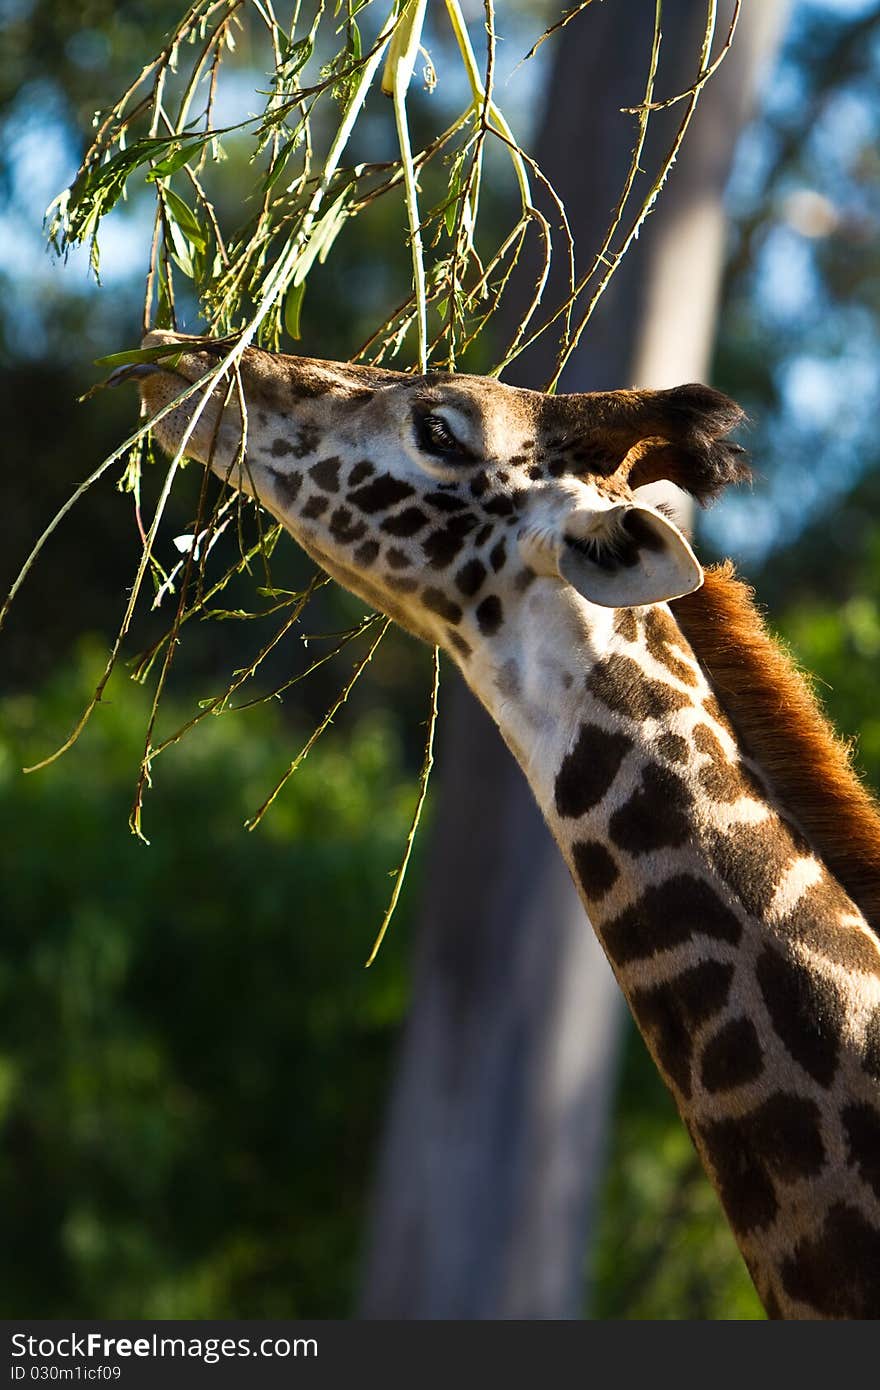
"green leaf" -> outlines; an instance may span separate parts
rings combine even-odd
[[[94,360],[95,365],[113,368],[124,365],[153,362],[166,358],[172,359],[169,364],[173,367],[180,358],[185,349],[185,345],[167,345],[131,350],[100,357]]]
[[[177,223],[169,218],[168,223],[168,232],[172,244],[171,249],[172,257],[183,273],[190,279],[194,279],[195,274],[193,262],[193,246],[186,237]]]
[[[453,233],[457,216],[459,199],[461,194],[463,167],[466,151],[461,149],[456,155],[450,170],[449,183],[449,200],[444,213],[444,219],[447,231],[450,237]]]
[[[159,179],[168,177],[175,173],[193,157],[200,153],[208,136],[204,138],[179,148],[157,163],[146,175],[146,182],[154,182]]]
[[[349,52],[355,62],[360,62],[362,55],[362,41],[358,26],[353,18],[350,22],[348,36],[348,46]]]
[[[167,185],[162,186],[162,195],[166,203],[166,209],[172,229],[176,223],[186,239],[201,250],[205,251],[207,244],[207,236],[192,210],[184,200]]]
[[[301,336],[300,319],[303,300],[307,283],[303,280],[298,284],[292,285],[285,298],[284,313],[284,322],[288,333],[295,340],[299,340]]]
[[[94,238],[100,220],[113,208],[123,194],[127,180],[136,168],[156,156],[166,155],[172,142],[168,137],[152,137],[139,140],[107,160],[94,163],[80,172],[63,201],[57,201],[49,235],[58,251]]]
[[[294,286],[304,282],[316,258],[323,264],[348,215],[346,205],[354,189],[349,185],[334,202],[323,216],[314,225],[310,237],[297,262],[292,281]]]
[[[278,75],[286,79],[295,76],[306,64],[314,49],[314,39],[312,35],[308,35],[290,47],[278,69]]]
[[[300,122],[294,132],[282,145],[267,174],[263,184],[263,192],[269,192],[285,170],[290,156],[302,142],[304,138],[305,122]]]

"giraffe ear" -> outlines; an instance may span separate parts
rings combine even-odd
[[[606,607],[633,607],[654,604],[679,597],[698,589],[703,583],[702,569],[686,538],[668,518],[649,508],[624,504],[600,513],[576,513],[570,517],[560,541],[558,556],[559,574],[590,602]]]

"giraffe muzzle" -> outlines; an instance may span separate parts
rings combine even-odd
[[[118,367],[110,374],[105,383],[108,387],[115,388],[121,385],[140,380],[165,369],[154,363],[133,363]]]

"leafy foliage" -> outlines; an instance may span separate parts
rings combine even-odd
[[[0,1296],[9,1316],[344,1316],[350,1301],[368,1169],[379,1123],[388,1052],[406,1001],[401,937],[385,946],[381,969],[364,974],[363,966],[409,814],[412,794],[389,723],[372,716],[316,751],[263,833],[248,837],[241,824],[294,738],[268,706],[236,721],[212,720],[173,754],[157,794],[162,816],[148,851],[124,829],[144,701],[142,690],[119,677],[79,750],[44,776],[22,780],[19,770],[50,722],[62,726],[94,677],[100,654],[93,648],[38,697],[8,696],[0,706],[0,833],[4,866],[4,947],[0,969],[0,1187],[5,1213]]]

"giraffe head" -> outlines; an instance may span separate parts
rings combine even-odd
[[[690,592],[702,583],[702,571],[687,541],[670,519],[643,496],[644,484],[670,478],[704,502],[728,482],[746,475],[741,450],[724,440],[742,414],[730,400],[705,386],[691,385],[668,391],[627,391],[551,397],[475,376],[435,373],[419,376],[247,349],[241,361],[241,385],[246,407],[246,453],[241,460],[242,416],[237,385],[223,382],[215,389],[186,445],[186,452],[265,505],[319,563],[341,583],[418,635],[466,661],[475,645],[493,640],[536,577],[570,586],[592,604],[615,608],[652,604]],[[146,411],[152,416],[213,367],[224,350],[212,341],[153,331],[144,345],[181,344],[179,357],[135,369]],[[193,414],[196,395],[158,422],[155,435],[166,450],[175,451]]]

